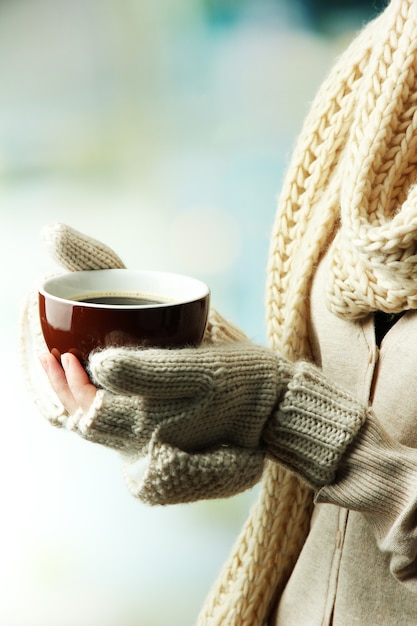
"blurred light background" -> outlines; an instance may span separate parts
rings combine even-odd
[[[3,426],[0,439],[1,512],[0,523],[0,626],[192,626],[211,584],[230,551],[258,489],[228,500],[152,509],[131,498],[124,487],[117,456],[51,427],[41,418],[25,393],[18,357],[18,318],[22,299],[39,276],[53,268],[38,236],[44,224],[59,220],[103,240],[116,249],[130,267],[174,270],[195,275],[211,284],[214,305],[260,343],[264,342],[264,283],[270,229],[285,165],[309,104],[331,64],[362,24],[384,6],[376,1],[283,0],[4,0],[0,1],[0,80],[1,260],[3,288],[1,318]]]

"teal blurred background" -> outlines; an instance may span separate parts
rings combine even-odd
[[[105,241],[118,251],[128,266],[179,271],[197,276],[211,284],[213,304],[258,343],[265,342],[264,307],[265,268],[276,199],[293,143],[315,92],[332,63],[362,24],[382,7],[383,3],[280,0],[17,0],[0,2],[0,206],[1,224],[0,247],[3,289],[1,317],[3,427],[0,439],[1,512],[0,523],[0,626],[192,626],[211,584],[229,552],[257,494],[257,489],[229,500],[151,509],[132,499],[125,488],[116,455],[49,427],[27,398],[18,357],[18,319],[22,299],[40,275],[54,268],[42,245],[39,233],[46,222],[61,221]]]

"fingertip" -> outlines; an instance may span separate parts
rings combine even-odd
[[[79,370],[77,371],[83,370],[84,372],[84,368],[77,356],[70,352],[68,352],[61,355],[60,361],[65,372],[67,372],[71,369],[72,370]]]
[[[68,352],[63,354],[61,358],[62,367],[68,382],[71,388],[75,386],[87,384],[91,383],[88,372],[77,356],[72,353]]]
[[[62,364],[66,377],[69,388],[76,403],[81,409],[84,412],[88,412],[96,394],[97,388],[92,384],[87,372],[80,361],[77,356],[71,353],[64,353],[61,358]]]
[[[46,373],[48,372],[49,368],[49,361],[48,356],[49,358],[49,353],[44,353],[39,356],[39,360],[42,366]]]
[[[61,353],[56,348],[52,348],[50,354],[55,357],[55,358],[60,364],[61,360]]]
[[[70,357],[69,353],[63,353],[60,358],[62,366],[65,371],[67,371],[70,365]]]
[[[44,353],[39,356],[39,360],[42,366],[46,373],[47,373],[56,366],[56,363],[60,364],[60,358],[55,354],[53,352],[48,352]]]

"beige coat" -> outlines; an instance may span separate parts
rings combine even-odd
[[[361,510],[361,495],[354,492],[354,505],[358,512],[327,503],[316,504],[312,519],[310,533],[282,597],[274,622],[275,626],[351,626],[355,624],[362,626],[417,625],[417,476],[411,478],[411,484],[402,516],[406,523],[392,516],[389,522],[389,530],[382,539],[379,535],[380,548],[373,529]],[[376,346],[372,314],[359,322],[341,320],[329,312],[323,301],[323,274],[320,267],[313,285],[311,299],[311,334],[314,359],[335,382],[343,385],[365,403],[371,402],[375,414],[391,436],[407,446],[417,447],[417,311],[406,313],[385,336],[379,350]],[[370,468],[368,479],[371,489],[383,499],[388,488],[389,472],[386,485]],[[332,501],[333,495],[322,489],[318,499]],[[393,464],[393,472],[402,471]],[[375,450],[369,450],[370,456],[375,456]],[[385,504],[389,516],[389,500]],[[387,460],[381,456],[381,464]]]

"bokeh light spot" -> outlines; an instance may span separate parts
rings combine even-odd
[[[171,238],[172,253],[176,262],[180,264],[182,269],[196,273],[212,274],[225,271],[231,268],[237,260],[240,253],[242,236],[239,224],[231,215],[216,208],[202,208],[186,209],[178,213],[172,225]]]

